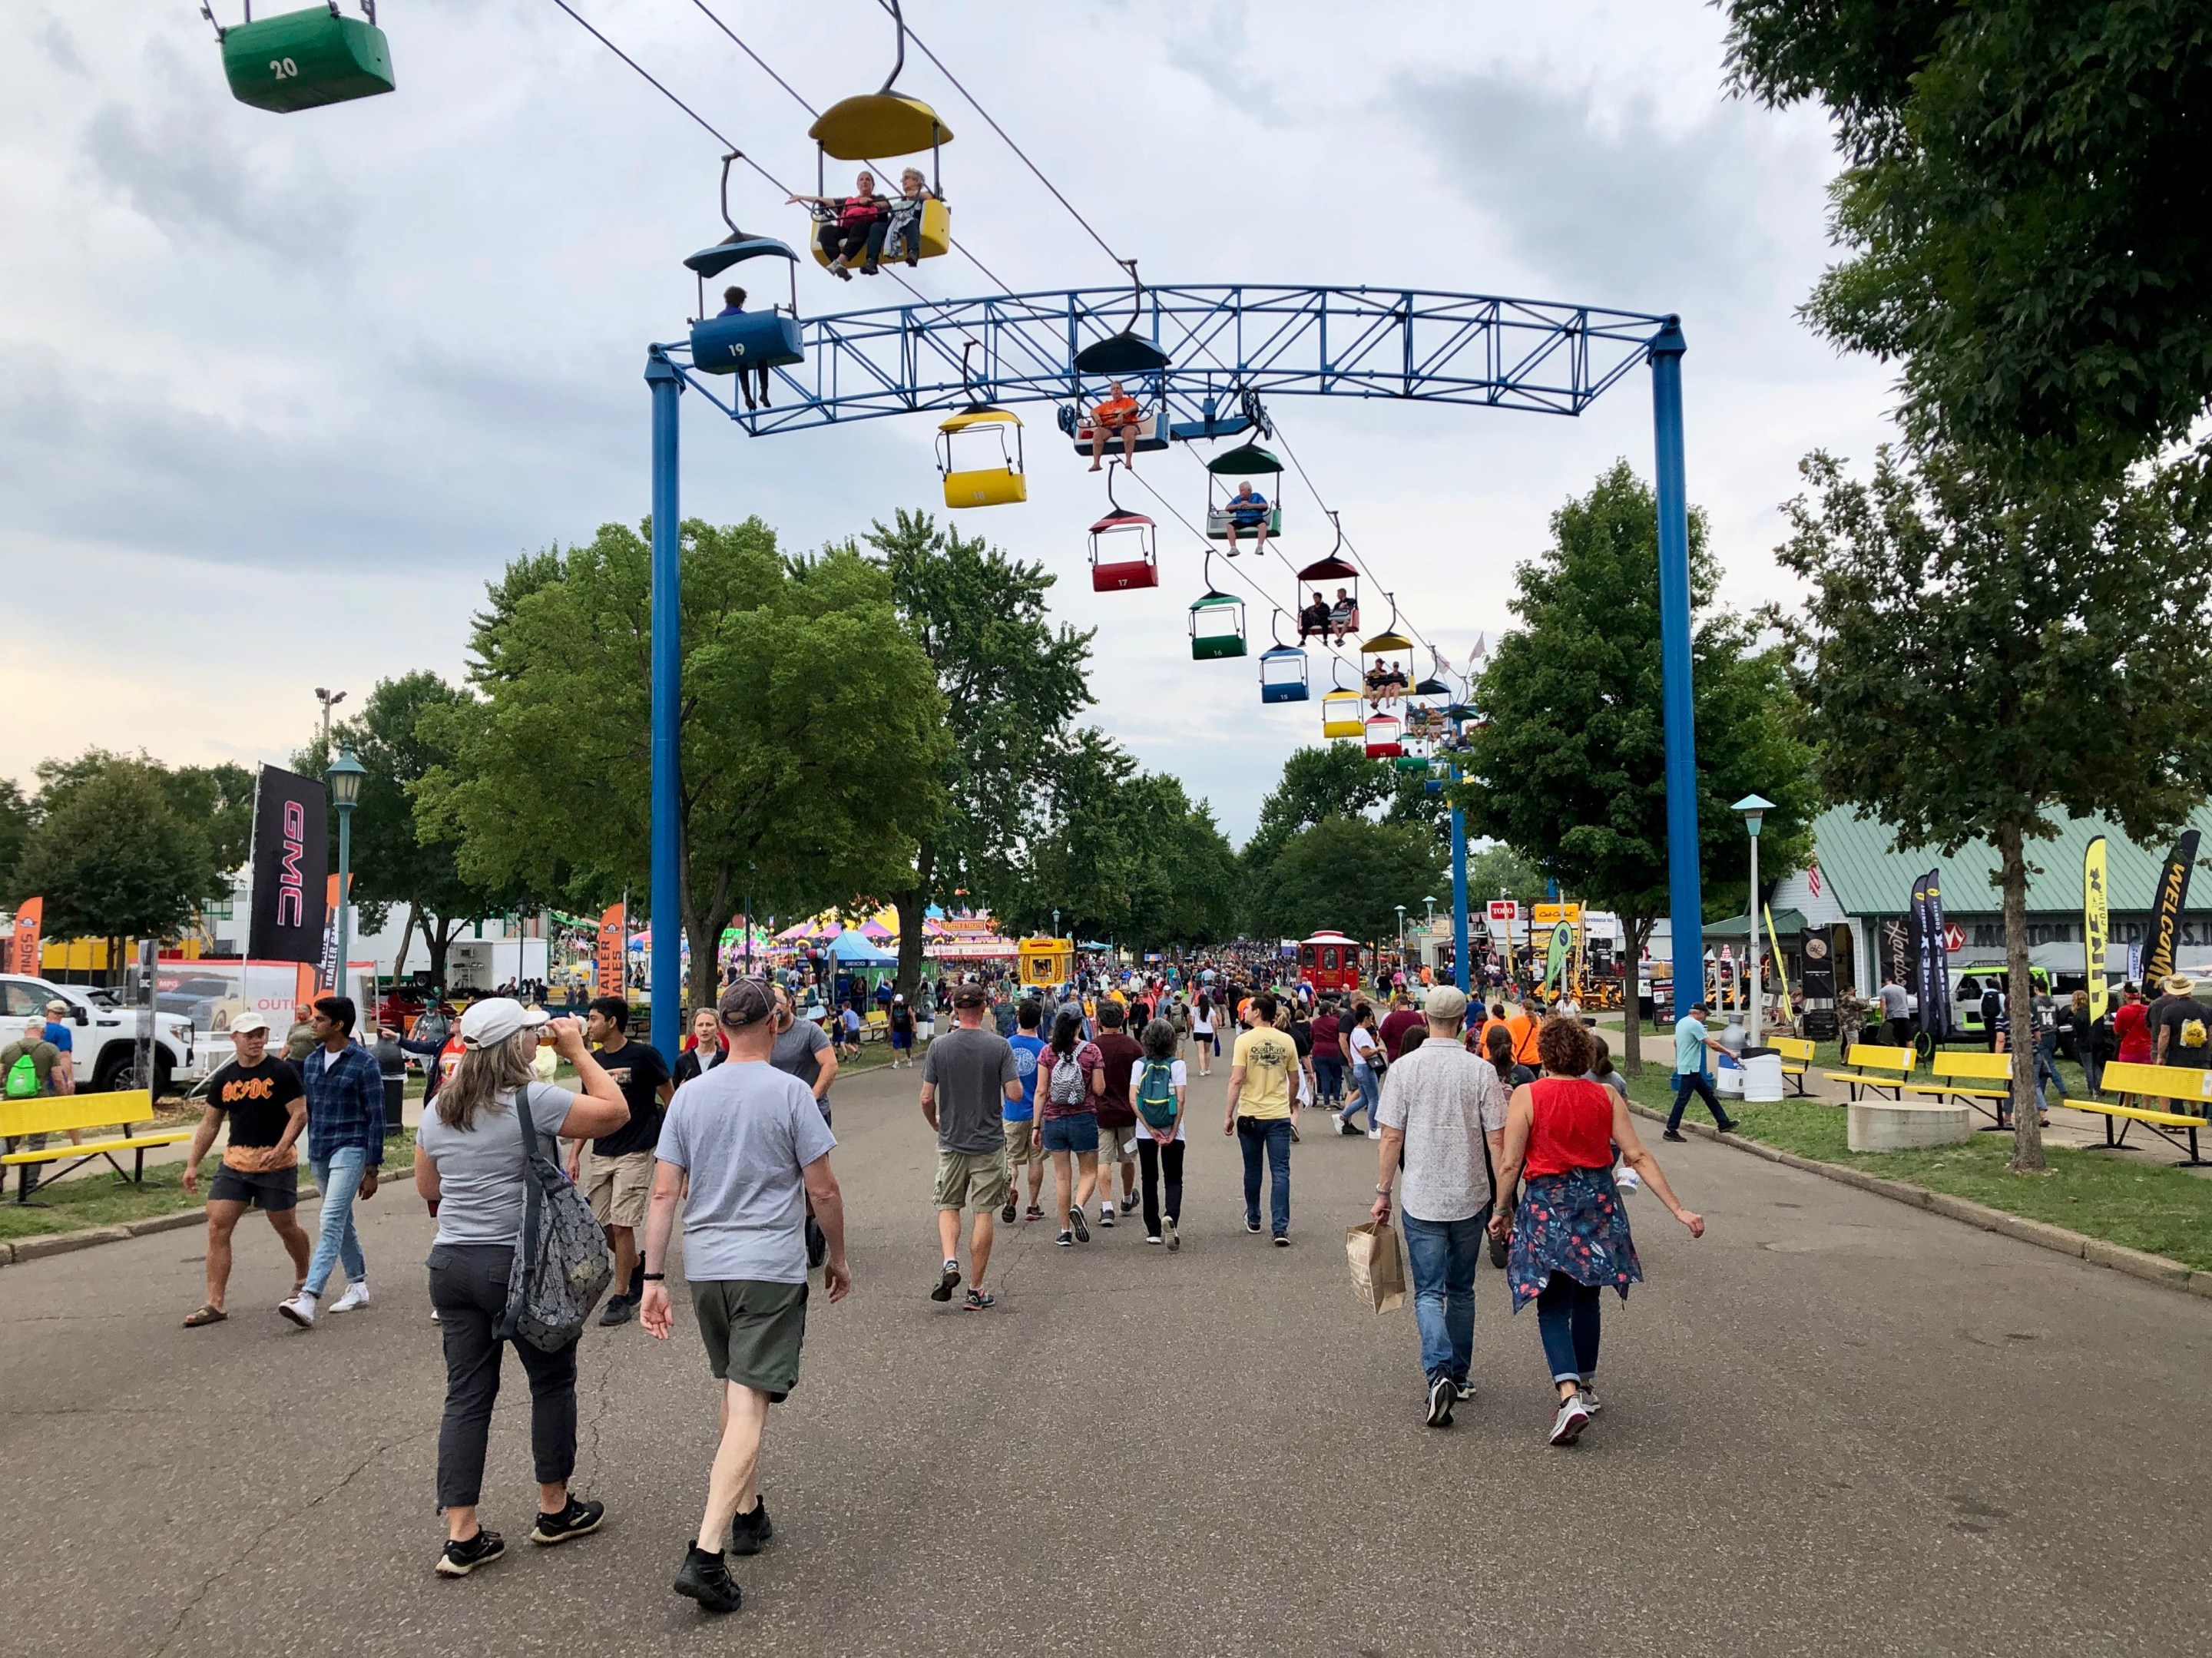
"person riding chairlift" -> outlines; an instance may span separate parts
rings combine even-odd
[[[1408,689],[1408,679],[1405,669],[1385,660],[1379,659],[1364,672],[1364,683],[1370,707],[1379,708],[1382,703],[1405,695]]]
[[[723,317],[744,314],[746,289],[732,285],[725,290],[726,307],[717,316]],[[739,385],[744,395],[746,408],[750,410],[756,407],[753,383],[755,369],[741,365],[738,372]],[[757,367],[758,386],[758,407],[769,406],[769,368],[764,364]]]
[[[876,193],[873,173],[864,169],[857,175],[854,195],[842,198],[795,194],[787,197],[787,203],[803,203],[821,210],[825,216],[816,234],[819,246],[830,258],[829,270],[843,280],[850,281],[852,257],[863,253],[862,274],[877,274],[888,226],[886,198]]]
[[[1301,641],[1316,636],[1327,637],[1331,627],[1331,608],[1321,592],[1316,590],[1310,604],[1299,612],[1299,635]]]
[[[1226,503],[1228,557],[1237,557],[1240,531],[1256,531],[1255,551],[1264,556],[1269,532],[1269,505],[1265,496],[1255,491],[1249,480],[1239,483],[1237,493]]]
[[[1334,632],[1333,644],[1342,645],[1358,625],[1358,608],[1346,587],[1340,586],[1334,602],[1328,609],[1328,622]]]
[[[1122,447],[1121,463],[1133,471],[1134,445],[1140,433],[1142,422],[1138,400],[1127,393],[1119,380],[1109,381],[1109,397],[1092,409],[1092,471],[1100,471],[1104,446],[1109,432],[1120,434]]]
[[[933,197],[921,171],[911,167],[903,170],[901,179],[902,194],[890,203],[882,258],[889,261],[903,260],[911,268],[919,264],[921,250],[921,222],[925,203]]]

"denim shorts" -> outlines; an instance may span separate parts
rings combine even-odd
[[[1096,1153],[1099,1144],[1098,1127],[1095,1114],[1087,1113],[1046,1120],[1042,1125],[1043,1150],[1049,1152]]]

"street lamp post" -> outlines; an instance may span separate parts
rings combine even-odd
[[[1400,970],[1403,970],[1405,946],[1404,918],[1406,907],[1403,903],[1396,904],[1398,936],[1397,940],[1397,954]]]
[[[347,693],[343,690],[333,690],[327,688],[314,688],[314,694],[321,706],[321,731],[322,744],[325,756],[329,755],[331,708],[346,699]]]
[[[1749,890],[1747,907],[1747,957],[1750,1010],[1747,1034],[1749,1045],[1757,1046],[1760,1043],[1762,993],[1759,918],[1759,839],[1764,813],[1773,809],[1775,804],[1753,793],[1736,802],[1731,809],[1744,817],[1749,836]]]
[[[339,994],[344,994],[349,946],[349,897],[350,817],[357,804],[364,768],[348,747],[328,767],[328,781],[339,820],[336,982],[333,987]]]

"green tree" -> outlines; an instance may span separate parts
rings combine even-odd
[[[2212,168],[2206,166],[2205,109],[2212,104],[2212,28],[2201,0],[1952,0],[1947,4],[1881,4],[1864,0],[1728,0],[1730,70],[1735,88],[1777,106],[1815,98],[1831,112],[1849,166],[1833,188],[1835,236],[1851,253],[1822,279],[1807,311],[1815,328],[1840,344],[1902,363],[1906,424],[1918,444],[1963,441],[2037,471],[2092,468],[2109,475],[2187,436],[2212,398]]]
[[[1496,844],[1476,849],[1470,847],[1468,861],[1468,882],[1471,910],[1477,915],[1483,915],[1487,901],[1493,898],[1509,898],[1528,908],[1546,899],[1546,881],[1529,861],[1506,845]]]
[[[1278,784],[1262,801],[1255,828],[1242,854],[1248,870],[1257,878],[1297,833],[1332,817],[1365,817],[1395,800],[1396,775],[1389,763],[1369,758],[1358,743],[1333,743],[1297,749],[1285,759]]]
[[[171,768],[143,751],[131,757],[94,747],[70,760],[44,760],[35,770],[40,785],[31,809],[34,822],[60,811],[79,788],[109,774],[116,764],[135,765],[153,778],[166,795],[178,819],[198,836],[218,880],[243,867],[249,859],[256,773],[234,762]],[[213,886],[201,898],[216,896]]]
[[[1257,880],[1250,904],[1261,937],[1303,937],[1323,927],[1335,927],[1355,939],[1380,942],[1396,939],[1401,904],[1418,920],[1423,910],[1423,896],[1437,892],[1447,869],[1432,836],[1420,825],[1374,823],[1364,817],[1332,815],[1293,834]]]
[[[13,902],[17,896],[31,895],[18,893],[15,870],[20,855],[36,820],[31,802],[14,779],[0,779],[0,894]]]
[[[737,899],[750,890],[759,909],[790,914],[911,884],[915,829],[937,820],[945,747],[941,701],[927,659],[898,622],[883,567],[845,550],[808,559],[780,555],[772,530],[756,518],[727,528],[689,519],[683,525],[678,890],[654,926],[682,926],[691,946],[693,1000],[711,1001],[718,984],[718,942]],[[517,883],[566,892],[580,907],[649,881],[650,806],[650,533],[608,524],[587,544],[520,561],[493,586],[471,640],[471,675],[480,695],[426,720],[432,740],[452,743],[458,759],[430,768],[416,787],[419,818],[428,834],[457,838],[463,878],[496,891]]]
[[[940,531],[929,513],[898,511],[893,528],[876,523],[866,539],[884,562],[898,613],[933,667],[951,741],[942,770],[939,816],[917,826],[913,879],[890,892],[900,918],[899,987],[911,998],[917,993],[922,962],[924,916],[942,895],[962,893],[975,906],[993,899],[1037,822],[1036,780],[1067,743],[1072,718],[1090,698],[1086,666],[1091,634],[1050,623],[1045,595],[1055,579],[1037,564],[1022,562],[948,525]]]
[[[46,932],[58,938],[94,936],[118,945],[124,938],[174,937],[190,923],[218,878],[203,828],[177,811],[161,769],[143,762],[109,756],[88,771],[77,771],[25,841],[15,873],[21,896],[43,896]]]
[[[1516,569],[1513,610],[1523,625],[1499,640],[1472,698],[1487,722],[1470,732],[1460,793],[1470,832],[1502,841],[1568,895],[1620,915],[1632,971],[1669,902],[1656,497],[1622,461],[1553,515],[1551,548]],[[1815,802],[1808,753],[1795,734],[1796,718],[1778,651],[1756,649],[1752,624],[1713,605],[1717,575],[1701,513],[1689,519],[1699,854],[1707,906],[1731,913],[1745,898],[1743,832],[1729,805],[1754,791],[1777,802],[1762,835],[1762,873],[1771,880],[1790,872],[1807,854]],[[1624,1070],[1641,1074],[1638,1021],[1626,1019]]]
[[[1910,466],[1885,449],[1869,483],[1852,479],[1827,455],[1811,456],[1802,469],[1815,498],[1793,501],[1781,562],[1810,583],[1809,602],[1791,621],[1801,650],[1793,678],[1821,734],[1817,776],[1829,799],[1858,806],[1891,827],[1899,846],[1953,853],[1978,837],[1996,847],[2012,1007],[2030,1004],[2026,902],[2030,844],[2057,835],[2064,814],[2110,816],[2138,841],[2167,837],[2212,787],[2212,490],[2197,471],[2175,468],[2138,484],[2015,497],[1981,467],[1940,448]],[[2012,1080],[2017,1169],[2044,1166],[2031,1065],[2018,1065]]]

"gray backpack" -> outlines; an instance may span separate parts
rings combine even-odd
[[[497,1339],[524,1341],[545,1352],[556,1352],[574,1343],[612,1279],[612,1262],[605,1239],[586,1199],[538,1140],[530,1113],[529,1084],[516,1091],[515,1113],[525,1148],[526,1209],[523,1230],[511,1270],[507,1305],[494,1333]]]

